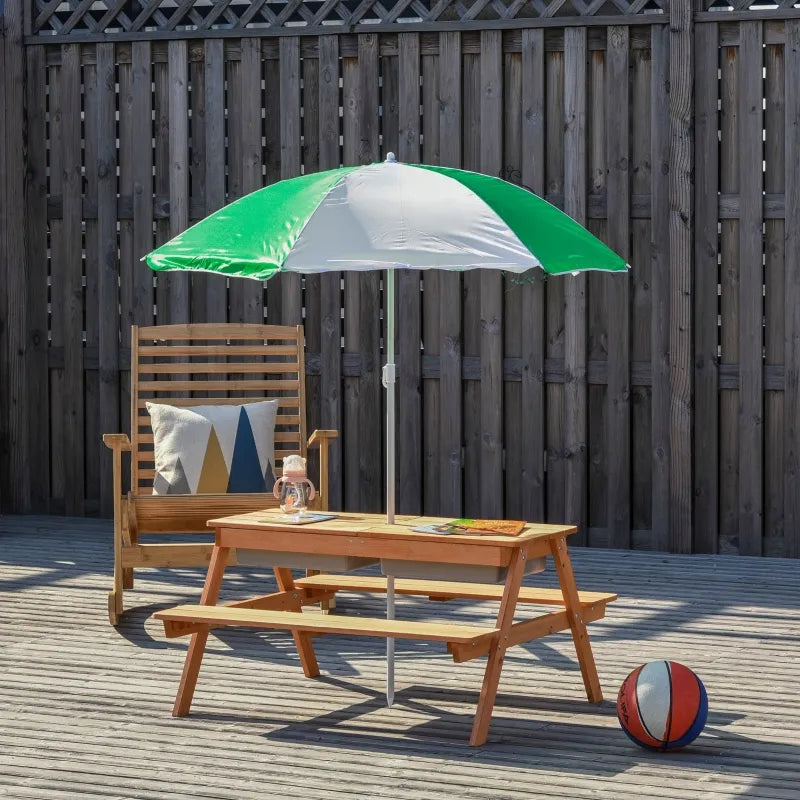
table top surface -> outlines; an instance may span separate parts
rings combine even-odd
[[[268,532],[282,532],[353,536],[369,538],[419,540],[500,547],[515,547],[533,540],[569,535],[577,531],[576,526],[563,524],[528,523],[521,533],[515,536],[480,534],[440,534],[416,531],[412,528],[445,523],[453,519],[452,517],[429,517],[414,515],[396,515],[394,525],[387,524],[385,514],[372,514],[348,512],[334,512],[337,516],[333,519],[304,524],[291,524],[278,519],[284,514],[278,509],[269,509],[210,520],[208,526],[214,528],[261,530]]]

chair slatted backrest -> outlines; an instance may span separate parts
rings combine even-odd
[[[282,473],[282,458],[290,454],[306,455],[306,437],[304,335],[302,326],[276,326],[252,324],[183,324],[132,328],[131,356],[132,454],[132,488],[135,495],[151,494],[155,471],[152,430],[146,402],[159,402],[175,406],[236,405],[268,399],[280,400],[275,430],[275,459],[276,477]]]

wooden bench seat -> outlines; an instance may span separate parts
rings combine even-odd
[[[469,661],[487,654],[499,629],[466,625],[379,618],[332,616],[316,616],[296,610],[282,610],[278,600],[290,595],[297,606],[317,601],[338,591],[386,593],[386,577],[371,576],[320,574],[294,579],[295,594],[286,592],[224,606],[184,605],[156,613],[155,618],[163,621],[166,637],[172,638],[227,625],[297,631],[312,634],[344,634],[440,641],[445,641],[455,662]],[[402,579],[395,579],[396,594],[423,596],[436,600],[467,599],[502,602],[505,587],[501,585]],[[566,610],[558,610],[510,625],[506,643],[511,646],[570,629],[570,620]],[[617,600],[616,593],[578,591],[582,621],[586,623],[604,618],[607,603]],[[556,606],[566,606],[561,589],[530,587],[521,587],[516,603]]]
[[[484,641],[489,644],[497,629],[478,626],[366,617],[349,617],[338,615],[318,615],[292,611],[281,611],[225,606],[182,605],[154,614],[155,618],[163,621],[166,637],[186,635],[196,630],[194,623],[201,623],[216,627],[226,625],[270,629],[299,631],[311,633],[350,634],[366,636],[438,641],[472,647],[477,646]]]
[[[399,594],[425,596],[431,599],[451,599],[455,598],[502,601],[504,588],[502,584],[479,584],[464,582],[450,582],[404,579],[397,578],[395,582],[395,593]],[[367,593],[379,593],[386,592],[386,578],[377,576],[319,574],[314,576],[296,579],[294,585],[308,589],[325,589]],[[522,603],[563,606],[565,602],[560,588],[521,587],[517,602]],[[613,593],[580,591],[578,595],[581,606],[612,602],[617,599],[617,594]]]

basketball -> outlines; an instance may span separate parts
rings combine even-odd
[[[623,681],[617,700],[617,714],[623,730],[635,743],[647,749],[659,751],[673,750],[686,746],[696,739],[706,723],[708,708],[707,694],[703,683],[693,671],[680,663],[669,661],[654,661],[638,667]]]

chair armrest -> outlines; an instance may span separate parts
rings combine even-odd
[[[330,440],[338,438],[338,431],[334,430],[320,430],[318,429],[313,432],[308,441],[307,446],[310,448],[317,447],[321,447],[323,440]]]
[[[131,443],[127,434],[119,433],[115,434],[103,434],[103,443],[112,451],[113,475],[113,494],[115,529],[115,570],[121,567],[120,552],[123,523],[122,472],[122,453],[132,451]]]
[[[115,434],[103,434],[103,442],[109,449],[114,450],[118,449],[122,452],[131,451],[131,443],[127,434],[121,433]]]

